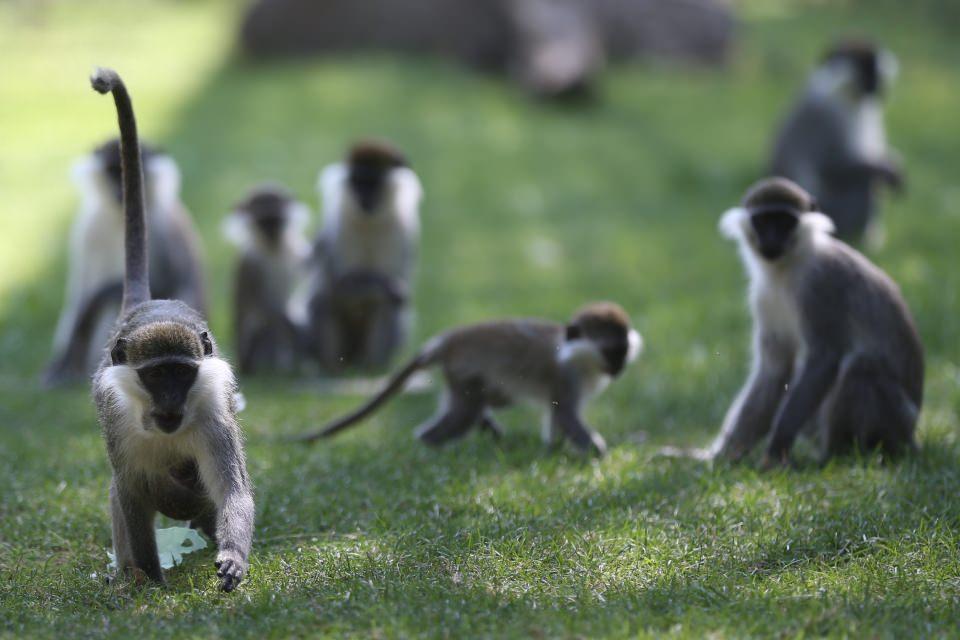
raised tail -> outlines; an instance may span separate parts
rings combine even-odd
[[[123,312],[150,299],[146,246],[145,203],[144,181],[137,127],[131,100],[124,83],[117,73],[111,69],[97,68],[90,78],[92,87],[101,94],[112,93],[116,108],[120,133],[123,190],[122,194],[125,219],[125,273],[123,297]]]
[[[429,351],[422,351],[410,361],[392,377],[384,388],[364,405],[353,412],[329,423],[320,429],[309,433],[293,437],[293,441],[310,443],[322,438],[330,437],[342,430],[365,419],[376,411],[392,397],[401,391],[409,378],[417,371],[431,364],[432,356]]]

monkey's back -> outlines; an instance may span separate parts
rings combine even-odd
[[[563,340],[563,327],[556,323],[534,319],[517,319],[474,324],[454,329],[442,335],[437,349],[432,355],[432,361],[441,363],[447,376],[459,380],[481,380],[486,388],[498,391],[513,401],[521,396],[534,399],[547,400],[557,375],[557,355]]]
[[[802,289],[810,293],[803,304],[809,308],[818,308],[823,321],[813,329],[822,332],[835,331],[838,335],[847,336],[852,342],[847,348],[878,358],[890,372],[901,381],[913,400],[919,405],[922,398],[924,371],[923,348],[910,310],[897,284],[883,271],[864,256],[840,240],[829,238],[829,247],[803,276],[810,279],[809,286]]]

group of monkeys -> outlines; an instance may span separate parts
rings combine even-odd
[[[781,176],[760,180],[721,218],[720,231],[737,242],[750,279],[749,302],[754,321],[752,370],[710,449],[686,452],[702,458],[739,460],[766,439],[763,466],[783,465],[801,431],[817,438],[823,458],[847,451],[881,449],[890,455],[916,447],[914,433],[923,397],[923,350],[909,310],[894,281],[834,233],[856,242],[871,231],[878,184],[901,185],[900,171],[885,147],[880,98],[894,70],[893,56],[870,45],[857,42],[838,45],[824,59],[779,135],[772,169]],[[179,201],[177,167],[167,155],[140,146],[130,96],[116,72],[99,68],[90,79],[96,91],[114,96],[121,138],[100,148],[80,166],[85,202],[73,235],[67,302],[57,335],[48,381],[57,382],[83,371],[91,352],[100,351],[92,389],[113,473],[110,500],[117,566],[162,582],[153,523],[157,511],[201,530],[217,542],[216,568],[223,590],[233,590],[247,571],[255,508],[238,424],[238,384],[207,326],[196,236]],[[400,151],[385,143],[365,142],[354,146],[345,161],[323,170],[320,181],[326,212],[324,226],[313,249],[302,234],[308,209],[278,186],[256,188],[227,219],[226,232],[244,247],[237,271],[235,317],[240,371],[295,370],[307,356],[328,370],[385,365],[403,340],[407,327],[421,185]],[[353,413],[299,439],[308,441],[332,434],[371,415],[422,368],[441,368],[446,389],[436,415],[416,431],[420,440],[438,445],[477,428],[501,434],[493,411],[524,399],[544,406],[543,436],[550,443],[566,437],[580,450],[603,454],[605,441],[582,420],[582,407],[639,355],[643,341],[624,310],[612,301],[587,304],[565,324],[532,319],[492,321],[453,329],[429,340],[377,395]],[[110,304],[119,304],[119,317],[103,318]],[[108,326],[106,339],[94,337]]]

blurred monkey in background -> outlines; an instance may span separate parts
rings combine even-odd
[[[300,332],[290,315],[291,298],[304,272],[310,251],[310,245],[304,233],[310,218],[309,207],[295,199],[291,193],[278,185],[266,184],[253,189],[224,221],[224,234],[242,250],[234,275],[234,333],[239,371],[243,374],[271,372],[289,373],[297,370],[301,361]]]
[[[119,140],[111,139],[74,164],[72,174],[81,196],[80,209],[70,232],[68,273],[65,299],[56,330],[51,361],[44,374],[45,384],[55,385],[83,379],[94,371],[120,307],[124,264],[121,158]],[[180,171],[172,156],[144,144],[141,151],[146,189],[151,294],[156,298],[181,300],[205,316],[207,305],[199,239],[189,214],[180,199]]]
[[[838,237],[850,241],[858,241],[868,234],[871,241],[880,242],[881,234],[875,223],[878,186],[885,184],[896,190],[902,189],[903,177],[899,163],[888,149],[883,117],[883,98],[897,72],[897,62],[893,54],[865,41],[850,40],[841,42],[828,51],[822,62],[811,75],[806,89],[782,125],[774,145],[770,173],[791,179],[811,193],[817,200],[820,210],[833,219]]]
[[[410,322],[409,298],[420,232],[419,207],[422,196],[421,183],[402,152],[389,142],[365,140],[353,145],[344,161],[328,166],[321,172],[319,183],[324,209],[323,226],[315,244],[313,285],[308,304],[309,332],[322,366],[328,371],[353,366],[372,368],[385,366],[406,339]]]

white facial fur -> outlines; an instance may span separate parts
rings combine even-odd
[[[246,213],[238,210],[230,213],[223,221],[221,229],[225,238],[241,250],[265,253],[273,251],[264,242],[254,223]],[[311,248],[305,236],[305,231],[310,219],[310,209],[300,201],[287,205],[287,220],[280,243],[281,249],[299,258],[304,258]]]
[[[103,163],[97,156],[90,154],[75,162],[71,170],[71,177],[80,194],[83,210],[96,210],[120,213],[122,209],[115,197],[115,192],[112,184],[103,172]],[[174,159],[170,155],[162,154],[150,158],[144,165],[148,213],[155,215],[153,211],[163,212],[168,210],[179,202],[181,182],[180,170]]]
[[[581,392],[582,399],[585,400],[603,391],[611,381],[611,376],[603,371],[606,365],[605,360],[592,341],[583,338],[565,341],[561,347],[558,356],[558,362],[565,366],[571,366],[577,371],[582,385]]]
[[[407,167],[399,167],[390,171],[387,179],[383,201],[379,213],[397,217],[406,228],[419,228],[419,207],[423,194],[422,186],[415,172]],[[336,163],[323,168],[318,179],[318,190],[323,201],[324,224],[329,225],[336,222],[342,216],[366,216],[354,198],[348,184],[349,173],[347,165],[343,163]]]
[[[107,368],[102,372],[99,384],[107,390],[107,394],[115,409],[123,416],[120,421],[119,444],[122,457],[139,467],[156,467],[165,469],[173,456],[186,455],[195,448],[197,432],[211,414],[228,411],[235,387],[235,380],[229,364],[218,358],[205,358],[200,363],[196,380],[187,397],[182,426],[171,434],[156,428],[150,416],[151,400],[149,393],[143,386],[135,369],[125,365],[115,365]]]
[[[767,261],[758,259],[755,249],[755,234],[750,222],[750,215],[744,207],[735,207],[726,211],[721,217],[718,227],[720,232],[723,236],[738,242],[743,260],[752,273],[763,265],[769,265]],[[829,236],[835,232],[835,225],[830,218],[819,212],[806,212],[801,215],[796,232],[797,240],[789,250],[790,254],[801,251],[812,243]]]
[[[628,333],[628,350],[626,358],[626,364],[633,363],[643,350],[644,344],[642,337],[637,330],[631,329]]]

